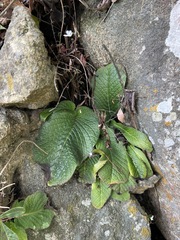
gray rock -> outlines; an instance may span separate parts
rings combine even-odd
[[[0,106],[16,106],[24,108],[36,109],[46,105],[57,98],[57,93],[54,86],[54,79],[55,69],[50,63],[46,49],[44,45],[44,39],[43,35],[38,28],[36,24],[25,7],[19,6],[14,9],[10,25],[6,33],[4,44],[0,52]]]
[[[122,63],[126,68],[129,79],[128,89],[135,89],[138,93],[138,116],[141,127],[150,137],[153,143],[155,151],[153,165],[155,169],[162,177],[162,179],[155,189],[149,190],[149,196],[154,206],[158,225],[165,237],[168,236],[168,240],[175,240],[179,239],[180,225],[179,208],[180,190],[179,181],[180,172],[179,129],[180,121],[178,120],[179,116],[179,89],[180,59],[174,56],[179,56],[179,48],[172,50],[172,46],[169,50],[166,44],[171,47],[176,40],[172,38],[174,32],[175,37],[179,36],[178,26],[174,27],[172,23],[173,19],[180,19],[176,11],[179,6],[180,0],[175,4],[171,1],[139,1],[130,0],[128,1],[117,1],[113,6],[104,23],[101,21],[105,15],[105,13],[99,18],[100,15],[86,9],[81,17],[81,36],[84,47],[90,55],[92,60],[97,67],[111,62],[109,56],[101,44],[105,44],[109,50],[115,62]],[[96,6],[98,1],[94,1]],[[89,5],[92,1],[88,1]]]
[[[32,150],[33,141],[35,137],[37,131],[35,131],[40,125],[38,110],[30,111],[26,112],[21,110],[15,109],[10,109],[0,108],[0,189],[8,185],[13,183],[14,181],[17,182],[16,173],[17,167],[21,166],[26,159],[28,159],[28,151]],[[6,206],[9,202],[9,195],[12,191],[10,186],[1,192],[0,190],[0,205]]]
[[[30,161],[26,158],[25,162],[18,169],[19,183],[24,196],[32,193],[37,190],[45,191],[49,197],[50,203],[56,210],[56,215],[50,227],[45,230],[36,232],[32,231],[29,231],[29,240],[37,240],[41,239],[52,240],[60,240],[58,239],[67,240],[100,240],[104,239],[113,240],[125,240],[123,239],[142,240],[151,239],[151,233],[148,218],[146,214],[135,199],[122,203],[110,200],[102,209],[98,210],[91,206],[90,191],[90,187],[80,184],[74,179],[62,186],[52,187],[46,187],[43,173],[39,166]],[[32,155],[28,152],[28,159]]]

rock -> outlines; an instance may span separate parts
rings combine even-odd
[[[49,197],[50,203],[56,210],[56,215],[50,227],[43,231],[34,232],[30,230],[28,239],[33,240],[44,239],[48,240],[52,239],[57,240],[61,239],[64,240],[82,240],[86,239],[91,240],[99,240],[103,239],[114,240],[118,239],[149,240],[151,239],[151,233],[147,216],[138,203],[137,200],[133,199],[123,203],[116,201],[109,201],[102,209],[98,210],[91,206],[90,192],[91,188],[79,183],[74,179],[62,186],[52,187],[47,187],[44,182],[43,175],[37,164],[35,164],[31,161],[24,161],[24,165],[21,165],[18,171],[18,181],[24,196],[31,194],[35,191],[40,190],[45,191]],[[29,152],[27,156],[30,156]]]
[[[0,108],[0,147],[1,145],[0,152],[0,157],[5,157],[9,151],[9,148],[12,144],[17,142],[20,138],[21,137],[27,135],[29,132],[29,121],[28,117],[26,113],[20,110],[10,109]]]
[[[57,93],[54,86],[54,82],[55,68],[50,64],[50,60],[48,57],[47,51],[44,44],[44,38],[38,27],[26,8],[21,6],[19,6],[14,8],[14,9],[10,25],[6,33],[4,44],[0,52],[0,106],[18,106],[16,107],[35,109],[40,108],[57,99]]]
[[[168,236],[168,240],[175,240],[179,239],[180,224],[179,211],[180,188],[179,183],[180,169],[180,165],[178,160],[180,155],[179,146],[179,127],[180,123],[179,119],[179,91],[178,86],[180,70],[179,48],[174,46],[176,41],[173,36],[179,39],[179,25],[177,26],[179,17],[178,12],[180,1],[175,4],[169,1],[138,1],[131,0],[127,1],[119,1],[115,2],[108,15],[104,23],[102,20],[106,13],[101,13],[102,17],[91,11],[85,10],[81,18],[81,31],[82,43],[84,47],[90,55],[93,62],[97,67],[111,62],[110,57],[101,44],[105,44],[109,50],[115,62],[123,64],[126,68],[129,79],[128,89],[135,89],[138,93],[138,116],[141,128],[149,135],[154,147],[154,159],[152,163],[156,171],[161,175],[162,179],[155,189],[149,190],[149,201],[152,201],[156,215],[157,220],[157,224],[165,237]],[[90,6],[92,1],[86,1]],[[96,6],[99,1],[94,1]]]
[[[17,182],[16,178],[18,174],[17,173],[17,167],[21,166],[26,159],[29,159],[28,152],[32,150],[33,141],[35,138],[37,130],[40,125],[38,110],[30,111],[24,111],[16,109],[10,109],[0,108],[0,189],[8,185],[13,183],[14,181]],[[9,197],[12,193],[11,186],[0,192],[0,205],[6,207],[9,202]]]

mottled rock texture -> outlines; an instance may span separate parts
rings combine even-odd
[[[46,192],[51,202],[50,203],[56,210],[56,216],[52,223],[51,227],[44,231],[35,232],[31,231],[29,233],[29,240],[40,240],[38,239],[55,240],[82,240],[86,239],[91,240],[100,240],[104,239],[113,240],[123,240],[127,239],[138,240],[151,240],[151,232],[149,226],[149,221],[147,216],[138,203],[137,200],[133,199],[123,203],[116,201],[109,201],[102,209],[98,210],[91,206],[90,192],[91,190],[89,186],[82,185],[75,180],[72,180],[63,186],[51,187],[47,187],[43,179],[44,173],[33,162],[26,159],[23,166],[22,164],[19,168],[19,183],[24,194],[27,195],[37,190],[42,190]]]
[[[0,106],[16,106],[24,108],[36,109],[44,106],[58,97],[54,87],[54,79],[55,69],[51,64],[44,43],[44,38],[38,27],[25,7],[19,6],[14,9],[11,22],[6,33],[4,45],[0,51]]]
[[[180,188],[179,184],[180,168],[179,155],[180,157],[179,144],[180,137],[179,104],[180,100],[179,95],[179,80],[180,72],[179,45],[175,47],[175,43],[179,36],[179,26],[174,26],[179,20],[179,6],[180,2],[152,0],[154,1],[122,0],[115,3],[105,21],[105,22],[100,21],[104,18],[105,13],[101,13],[101,18],[98,14],[88,10],[85,10],[81,18],[81,34],[84,47],[90,55],[92,60],[96,66],[101,66],[112,61],[106,51],[101,44],[105,44],[109,50],[115,62],[123,64],[126,68],[128,74],[129,80],[128,88],[137,90],[138,96],[138,117],[141,127],[150,137],[154,146],[154,160],[152,163],[155,169],[163,178],[154,190],[149,191],[150,202],[152,201],[155,211],[158,225],[167,240],[178,240],[180,236],[180,219],[179,210]],[[89,5],[97,6],[98,1],[94,1],[94,5],[92,1],[88,1]],[[176,23],[171,24],[174,19]],[[172,39],[173,34],[176,39]],[[167,47],[174,45],[174,47]]]

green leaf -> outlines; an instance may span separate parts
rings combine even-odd
[[[4,224],[9,228],[18,236],[18,240],[28,240],[27,235],[24,229],[18,226],[16,226],[16,224],[11,221]]]
[[[139,149],[131,145],[128,147],[128,151],[129,151],[131,155],[129,155],[133,158],[135,158],[135,156],[142,161],[145,165],[147,170],[147,174],[146,177],[148,178],[152,176],[153,175],[153,171],[149,162],[145,154]]]
[[[126,126],[120,123],[115,122],[117,121],[112,120],[111,122],[111,126],[121,131],[121,132],[130,144],[131,144],[137,147],[143,149],[141,150],[146,150],[150,152],[154,149],[153,148],[152,145],[147,136],[147,135],[131,127]]]
[[[104,111],[102,112],[106,112],[106,120],[108,120],[113,116],[114,116],[119,109],[120,107],[120,98],[123,94],[123,90],[126,80],[126,73],[124,68],[120,65],[116,66],[120,69],[119,73],[121,77],[121,79],[119,79],[119,77],[118,73],[114,64],[110,64],[106,66],[99,68],[96,73],[94,91],[93,93],[94,97],[94,101],[95,107],[99,112]]]
[[[41,121],[44,121],[45,122],[52,113],[55,112],[62,110],[72,110],[72,112],[75,108],[75,104],[72,102],[68,100],[66,101],[62,101],[61,104],[57,105],[57,107],[51,109],[51,108],[46,109],[44,110],[40,113],[40,117]]]
[[[130,190],[130,192],[137,187],[137,183],[136,182],[132,176],[129,176],[128,180],[124,183],[121,184],[117,184],[112,187],[112,188],[116,193],[121,194],[128,191],[129,192]]]
[[[15,200],[12,205],[11,208],[22,207],[24,206],[24,200],[18,201],[20,200]]]
[[[7,226],[0,220],[0,239],[3,240],[19,240],[18,235],[12,230]]]
[[[147,176],[147,169],[145,164],[139,157],[134,150],[134,147],[131,145],[127,147],[127,148],[129,155],[131,158],[135,167],[136,167],[138,173],[140,178],[146,178]]]
[[[79,181],[84,182],[82,183],[87,183],[91,184],[91,183],[95,182],[96,178],[96,174],[94,170],[94,165],[98,162],[99,158],[99,156],[93,156],[89,158],[88,158],[80,165],[78,169],[79,175]]]
[[[22,215],[25,211],[26,210],[22,207],[18,207],[10,209],[5,212],[1,214],[0,215],[0,219],[6,219],[4,218],[10,219],[18,217]]]
[[[52,113],[50,108],[43,110],[40,114],[40,120],[45,122],[47,119]]]
[[[135,178],[139,178],[139,175],[137,170],[136,167],[135,167],[133,162],[131,158],[129,156],[128,161],[128,168],[131,176]]]
[[[46,151],[49,155],[46,155],[41,151],[34,147],[34,160],[40,164],[45,164],[50,166],[51,175],[51,179],[48,181],[48,185],[51,186],[64,183],[68,181],[72,176],[77,166],[85,160],[92,151],[94,146],[96,143],[99,136],[99,132],[98,121],[97,117],[94,112],[90,109],[86,107],[77,107],[76,110],[73,102],[67,101],[62,101],[59,105],[54,111],[52,115],[48,119],[41,128],[39,136],[36,142],[38,146]]]
[[[110,148],[106,148],[106,140],[105,136],[102,140],[99,140],[97,145],[96,147],[101,150],[105,153],[108,159],[104,166],[99,170],[98,175],[101,180],[107,184],[116,184],[126,182],[129,176],[128,164],[127,161],[128,157],[126,149],[123,145],[122,142],[117,143],[115,134],[114,133],[111,129],[107,128],[107,132],[109,136],[110,146]]]
[[[25,213],[21,216],[18,218],[17,218],[14,220],[15,224],[25,229],[31,228],[32,229],[43,229],[48,228],[54,216],[54,212],[53,211],[48,209],[44,209],[44,206],[47,202],[47,198],[45,194],[41,192],[37,192],[27,197],[24,202]]]
[[[0,24],[0,30],[5,30],[7,29]]]
[[[111,194],[111,188],[109,188],[109,186],[101,181],[101,180],[98,179],[95,183],[92,184],[91,197],[91,201],[93,206],[98,209],[102,208],[109,198]]]
[[[129,192],[125,192],[121,194],[119,194],[114,191],[113,190],[111,197],[114,199],[122,202],[127,201],[130,199],[130,193]]]

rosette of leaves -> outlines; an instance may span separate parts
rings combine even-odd
[[[93,206],[100,209],[107,201],[111,197],[120,201],[124,201],[130,199],[130,193],[137,185],[136,179],[143,179],[148,178],[154,174],[144,151],[152,152],[152,145],[147,136],[143,133],[133,128],[112,120],[120,108],[126,80],[126,73],[124,68],[119,64],[116,68],[112,63],[104,67],[98,69],[95,76],[93,86],[93,110],[84,106],[78,107],[68,100],[62,101],[54,111],[46,110],[40,115],[45,122],[41,128],[40,133],[36,142],[38,146],[47,152],[47,155],[37,149],[34,149],[34,160],[40,164],[48,166],[50,170],[50,178],[48,182],[49,186],[65,183],[71,178],[76,169],[79,173],[79,180],[82,182],[92,184],[91,193],[91,198]],[[124,137],[126,143],[117,140],[114,129],[118,130]]]
[[[7,240],[28,240],[26,232],[27,229],[39,230],[48,228],[55,214],[52,210],[44,208],[47,202],[47,198],[45,194],[41,192],[37,192],[27,197],[25,200],[19,201],[14,202],[14,203],[11,208],[3,213],[0,214],[0,239]]]

